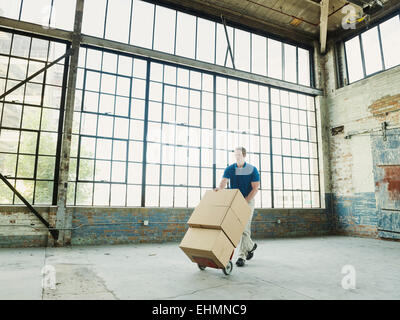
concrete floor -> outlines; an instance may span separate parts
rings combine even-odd
[[[0,249],[0,299],[45,299],[143,299],[148,300],[163,299],[172,300],[209,299],[213,300],[284,299],[400,299],[400,243],[380,240],[334,236],[325,237],[257,240],[258,246],[253,259],[242,268],[234,267],[231,275],[226,276],[219,270],[208,268],[204,271],[200,271],[179,248],[177,243],[103,246],[80,246],[65,248],[42,248]],[[45,265],[56,270],[56,289],[42,289],[42,270]],[[347,274],[341,272],[344,265],[351,265],[355,269],[356,289],[346,289],[342,288],[342,280]]]

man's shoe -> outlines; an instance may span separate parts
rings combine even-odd
[[[249,260],[253,257],[254,253],[255,249],[256,251],[257,245],[256,243],[255,243],[252,249],[252,250],[249,251],[246,257],[246,260]]]
[[[241,258],[240,258],[236,261],[236,265],[239,267],[240,267],[244,266],[245,262],[245,260]]]

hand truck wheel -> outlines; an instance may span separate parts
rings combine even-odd
[[[203,266],[199,264],[197,264],[199,269],[201,270],[205,270],[206,268],[206,266]]]
[[[223,273],[226,275],[228,275],[232,272],[233,266],[233,265],[232,261],[229,261],[228,265],[223,269]]]

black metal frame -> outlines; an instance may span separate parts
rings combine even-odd
[[[155,1],[147,0],[143,0],[146,2],[154,5],[152,40],[152,45],[150,49],[154,50],[155,24],[156,26],[156,10],[158,5],[176,11],[175,17],[174,28],[175,32],[174,37],[174,47],[173,52],[175,55],[176,49],[177,27],[177,12],[188,13],[196,17],[195,53],[194,59],[197,60],[198,48],[197,41],[198,43],[198,19],[201,18],[205,19],[215,24],[214,41],[216,44],[216,37],[217,23],[221,24],[219,20],[214,17],[200,14],[191,10],[187,10],[178,6],[173,6]],[[306,49],[309,53],[310,77],[310,87],[315,87],[314,78],[313,48],[303,44],[295,42],[269,34],[241,25],[230,22],[229,26],[233,28],[233,43],[235,36],[235,29],[239,29],[250,33],[250,45],[249,73],[252,67],[251,62],[251,42],[252,34],[255,34],[271,39],[281,42],[281,52],[283,56],[283,44],[285,43],[295,46],[298,52],[298,48]],[[234,42],[231,47],[229,40],[228,42],[226,51],[230,53],[233,67],[235,70],[234,55]],[[107,0],[105,8],[105,16],[103,38],[105,38],[105,34],[107,22],[107,16],[109,0]],[[217,49],[214,44],[213,64],[216,64],[216,53]],[[225,30],[225,35],[227,32],[226,27],[227,25],[225,19],[222,19],[222,23],[223,26]],[[282,59],[282,79],[284,79],[284,56]],[[132,14],[130,14],[130,27],[132,23]],[[131,44],[130,37],[127,43]],[[130,28],[128,32],[130,34],[131,30]]]
[[[150,63],[153,62],[161,63],[164,65],[178,66],[176,65],[172,63],[168,63],[154,59],[150,58],[143,59],[142,57],[137,57],[134,55],[120,53],[116,51],[109,49],[102,49],[94,48],[94,49],[106,52],[110,52],[116,54],[128,56],[134,58],[138,58],[147,61],[146,93],[145,103],[144,136],[143,144],[144,148],[143,156],[142,173],[142,207],[145,203],[145,190],[146,180],[145,175],[146,169],[145,169],[147,161],[146,160],[146,156],[147,138],[148,115],[149,95],[150,71]],[[213,139],[214,143],[213,152],[213,158],[214,162],[213,167],[213,184],[215,187],[216,175],[216,166],[215,162],[216,156],[216,149],[215,145],[216,137],[216,93],[215,88],[216,82],[215,80],[217,76],[221,76],[217,74],[195,69],[197,68],[179,66],[181,68],[192,70],[199,72],[203,74],[208,74],[212,76],[214,80],[213,87],[214,85],[213,102],[214,117],[213,120]],[[269,119],[270,123],[270,151],[271,163],[271,182],[272,180],[271,188],[273,193],[273,175],[272,152],[272,143],[271,108],[271,97],[268,102],[270,115]],[[311,71],[313,70],[312,66],[313,62],[310,49],[301,46],[295,43],[296,49],[296,55],[297,63],[296,69],[298,69],[298,48],[301,47],[309,50],[310,60],[310,67]],[[252,57],[251,52],[252,48],[250,44],[250,68],[251,70],[251,61]],[[153,46],[154,44],[154,29],[155,19],[153,19]],[[243,80],[232,77],[223,76],[230,79]],[[246,81],[248,83],[254,83],[260,85],[264,85],[256,82]],[[270,94],[272,86],[267,86],[266,85]],[[214,63],[215,61],[216,51],[216,47],[215,45],[214,56]],[[107,0],[106,7],[106,15],[107,17],[108,0]],[[196,18],[196,36],[197,34],[197,22],[198,18]],[[266,52],[268,52],[268,43],[266,43]],[[272,195],[271,199],[273,205],[274,198]],[[312,79],[310,81],[310,87],[313,83]],[[105,19],[104,28],[106,27],[106,17]],[[195,43],[197,47],[197,35]],[[200,170],[201,168],[201,156],[200,158]],[[313,75],[313,71],[310,74],[311,78]],[[290,90],[284,90],[290,92],[295,92]],[[268,63],[266,63],[267,69],[268,72]],[[176,22],[175,24],[175,34],[176,32]],[[200,172],[200,182],[201,180],[201,170]],[[105,29],[104,29],[103,36],[105,35]],[[285,43],[292,44],[289,42],[285,41]],[[284,68],[282,76],[284,77]],[[296,77],[298,80],[298,71]],[[259,157],[259,161],[261,162],[261,157]],[[78,180],[79,176],[77,175],[76,179]],[[250,43],[251,45],[251,35],[250,37]],[[195,50],[195,54],[197,54],[197,50]],[[282,59],[283,65],[284,63],[284,59]],[[90,45],[85,47],[90,48]],[[176,40],[176,33],[175,35],[175,42]],[[82,97],[82,104],[84,100]],[[77,164],[77,171],[79,167]],[[283,50],[280,51],[284,54]],[[132,14],[130,18],[132,20]],[[77,187],[75,193],[75,195],[77,191]],[[78,159],[80,158],[78,154]],[[283,44],[280,45],[283,47]],[[269,37],[273,39],[275,38]],[[267,41],[267,37],[265,40]],[[65,91],[65,87],[63,91]],[[155,16],[155,9],[154,14]],[[130,36],[129,39],[130,42]],[[216,36],[215,39],[216,42]],[[161,171],[161,165],[160,168]]]
[[[40,118],[39,129],[37,130],[26,129],[22,128],[22,115],[21,118],[19,128],[9,128],[4,126],[0,126],[0,130],[7,129],[18,131],[20,136],[22,132],[33,132],[37,133],[35,155],[29,154],[35,157],[33,178],[19,178],[15,175],[15,180],[34,181],[33,196],[33,202],[35,202],[36,184],[39,181],[49,181],[51,180],[37,178],[37,170],[39,157],[40,135],[47,132],[57,134],[57,132],[49,131],[41,129],[42,114],[44,109],[48,109],[44,105],[44,95],[46,86],[54,87],[50,84],[46,84],[46,79],[47,69],[65,59],[63,67],[63,80],[62,85],[57,87],[61,88],[62,95],[60,101],[60,107],[55,109],[50,107],[51,110],[59,110],[58,139],[57,137],[56,155],[48,155],[55,158],[55,163],[52,198],[52,204],[55,205],[57,200],[59,170],[61,154],[60,156],[61,149],[62,129],[64,119],[65,97],[67,84],[66,83],[68,72],[69,57],[72,53],[69,42],[64,40],[60,40],[55,38],[37,35],[26,32],[0,27],[0,31],[11,34],[12,38],[10,46],[10,53],[5,56],[12,58],[11,51],[13,47],[13,43],[14,35],[18,35],[25,36],[30,38],[30,47],[32,44],[32,39],[41,39],[49,42],[47,52],[46,61],[31,58],[30,56],[21,59],[29,61],[44,63],[45,66],[12,88],[1,95],[2,100],[5,96],[27,83],[40,74],[44,73],[43,79],[41,83],[42,89],[40,101],[40,105],[28,103],[25,102],[25,87],[24,94],[24,101],[19,103],[3,100],[2,103],[21,105],[22,109],[21,113],[23,114],[23,110],[25,106],[30,106],[40,108],[41,112]],[[58,58],[52,62],[48,62],[48,58],[51,42],[60,43],[66,45],[65,54]],[[21,155],[19,148],[20,144],[18,144],[17,151],[17,158],[15,171],[17,174],[18,166],[18,155]],[[16,194],[14,192],[12,202],[14,203]],[[6,79],[8,79],[8,69],[7,71]],[[1,116],[0,123],[2,122],[2,114]],[[20,59],[22,57],[14,57]]]

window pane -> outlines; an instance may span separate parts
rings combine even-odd
[[[47,179],[51,180],[54,179],[55,161],[55,157],[39,157],[38,159],[37,178],[40,179]]]
[[[146,195],[145,206],[159,206],[159,187],[150,186],[146,186],[145,193],[146,191]]]
[[[156,50],[165,52],[173,54],[174,52],[175,28],[175,23],[176,11],[166,8],[160,6],[156,6],[156,18],[155,22],[154,45],[154,49]]]
[[[309,51],[301,48],[298,48],[298,78],[299,84],[305,85],[306,86],[310,86],[310,80],[311,82],[310,75],[310,58]]]
[[[142,164],[134,163],[129,163],[128,166],[128,183],[141,184],[142,182]]]
[[[175,201],[175,207],[187,207],[187,188],[178,187],[176,188],[175,189],[174,199]]]
[[[56,151],[57,137],[57,133],[48,133],[42,132],[41,131],[40,136],[39,153],[42,154],[51,155],[55,155]]]
[[[95,180],[98,181],[110,181],[111,173],[111,162],[109,161],[96,161],[95,176]]]
[[[235,56],[234,59],[235,63],[235,67],[238,69],[246,71],[250,71],[250,33],[239,29],[235,29],[235,43],[234,41],[235,47],[234,52]]]
[[[364,57],[365,61],[366,75],[369,75],[378,71],[382,70],[382,61],[379,46],[378,29],[379,28],[375,27],[365,32],[361,36],[363,45]]]
[[[95,184],[94,189],[94,198],[93,205],[104,205],[108,206],[109,205],[110,185],[108,184]]]
[[[25,153],[34,154],[36,150],[37,140],[37,133],[35,132],[29,132],[23,131],[21,132],[20,143],[20,147],[19,152],[21,153]],[[2,148],[0,147],[0,151],[3,151]],[[1,139],[0,141],[0,145],[1,145]],[[3,134],[4,130],[2,130]]]
[[[161,187],[160,190],[160,206],[163,207],[172,207],[173,205],[173,198],[174,200],[173,193],[173,187]]]
[[[200,200],[200,188],[188,188],[188,207],[196,207],[198,204]]]
[[[16,187],[15,185],[16,190],[19,190],[21,194],[28,202],[32,203],[33,201],[33,195],[34,185],[34,181],[18,180],[16,182]],[[15,204],[22,204],[22,202],[19,198],[15,197]]]
[[[383,51],[385,64],[385,68],[387,69],[400,64],[400,38],[398,32],[400,29],[400,20],[398,15],[379,25],[380,29]]]
[[[20,11],[21,0],[12,0],[14,1],[6,0],[0,0],[0,8],[1,16],[3,16],[7,18],[18,20]]]
[[[152,47],[153,26],[154,14],[154,5],[143,1],[134,0],[133,5],[133,12],[130,43],[134,45],[151,49]]]
[[[200,60],[212,63],[214,63],[215,41],[215,23],[204,19],[198,18],[197,37],[197,59]]]
[[[126,185],[116,184],[112,184],[111,187],[111,201],[110,205],[113,206],[125,206],[126,192]]]
[[[78,205],[90,205],[92,204],[93,184],[91,183],[77,183],[76,203]]]
[[[74,30],[73,29],[75,16],[76,0],[67,1],[63,0],[53,0],[53,6],[50,24],[52,28],[64,29],[70,31]]]
[[[84,11],[83,15],[82,28],[82,32],[86,34],[98,37],[103,38],[104,30],[104,26],[106,7],[106,0],[85,0]]]
[[[122,162],[113,162],[112,165],[112,174],[111,181],[114,182],[126,182],[126,163]]]
[[[128,38],[129,32],[129,28],[131,9],[131,0],[114,0],[112,1],[108,1],[107,15],[106,28],[105,38],[112,40],[126,43],[130,40]]]
[[[53,190],[53,182],[47,181],[37,181],[36,185],[35,194],[35,198],[34,203],[37,204],[45,204],[49,205],[52,204]]]
[[[281,42],[270,39],[268,39],[268,76],[273,78],[282,79],[282,44]]]
[[[196,17],[185,13],[178,12],[177,19],[177,27],[176,50],[176,55],[179,55],[190,58],[194,58],[195,54],[195,49],[196,21]]]
[[[45,26],[49,26],[49,21],[51,9],[51,0],[24,0],[23,3],[21,15],[21,20]]]
[[[167,166],[163,165],[162,167],[162,171],[161,176],[162,174],[162,179],[161,183],[167,185],[172,185],[174,182],[174,167],[172,166]]]
[[[350,40],[345,43],[346,55],[348,72],[349,80],[348,78],[349,83],[362,79],[364,77],[362,63],[359,38],[357,35],[356,37]]]
[[[267,56],[266,47],[267,39],[264,37],[258,35],[252,34],[252,73],[255,73],[260,74],[266,76],[267,74],[266,66],[267,60]]]
[[[140,206],[141,204],[141,196],[142,190],[141,186],[133,185],[128,185],[127,196],[128,194],[127,201],[127,205],[130,206]]]
[[[285,80],[287,81],[296,83],[296,63],[297,65],[296,56],[296,47],[294,46],[285,44],[284,46],[285,62]]]
[[[22,178],[33,178],[34,174],[35,156],[21,155],[19,156],[18,157],[18,164],[17,177]]]
[[[149,184],[153,184],[158,185],[159,183],[159,176],[160,166],[155,164],[148,164],[146,168],[146,183]]]

